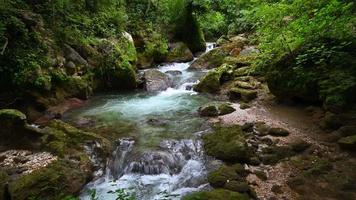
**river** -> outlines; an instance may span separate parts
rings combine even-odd
[[[159,66],[158,70],[164,73],[172,70],[181,71],[179,75],[170,75],[174,86],[158,93],[150,94],[143,91],[139,91],[123,94],[111,94],[97,95],[90,100],[85,107],[71,111],[64,117],[66,121],[72,122],[83,118],[95,121],[94,127],[95,131],[120,133],[120,138],[115,138],[117,147],[110,158],[105,171],[98,172],[102,176],[87,185],[80,196],[82,200],[90,199],[90,191],[94,189],[99,199],[108,200],[116,199],[115,191],[121,189],[141,200],[178,199],[190,192],[201,190],[209,186],[206,179],[210,161],[204,154],[200,137],[202,133],[209,130],[206,120],[198,116],[197,111],[199,107],[208,102],[214,101],[211,97],[194,92],[190,87],[200,79],[206,72],[202,71],[188,71],[189,63],[171,63]],[[207,44],[207,51],[212,50],[213,44]]]

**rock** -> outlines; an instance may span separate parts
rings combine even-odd
[[[246,46],[240,53],[241,56],[246,56],[252,54],[258,54],[259,52],[259,50],[254,46]]]
[[[243,109],[247,109],[251,107],[251,105],[245,102],[241,102],[240,105],[240,109],[245,110]]]
[[[88,62],[77,52],[71,47],[68,45],[64,45],[64,51],[65,57],[68,61],[72,61],[74,63],[79,65],[88,66]]]
[[[341,117],[338,115],[331,112],[326,112],[324,117],[321,123],[321,127],[324,129],[328,129],[335,130],[339,129],[343,124],[344,123],[342,117]]]
[[[9,195],[5,193],[7,193],[7,186],[9,179],[8,174],[4,171],[0,170],[0,199],[2,200],[4,200],[8,199],[7,195]]]
[[[246,194],[242,194],[237,192],[233,192],[228,190],[220,189],[215,189],[215,190],[199,192],[193,193],[186,196],[184,196],[182,200],[248,200],[250,199],[248,195]]]
[[[354,136],[350,136],[344,137],[338,140],[338,143],[340,147],[344,149],[351,150],[355,151],[356,149],[356,135],[352,135]]]
[[[281,136],[284,137],[289,135],[290,134],[289,131],[286,130],[282,128],[270,128],[268,132],[268,134],[272,136],[277,136],[277,137]]]
[[[190,65],[189,69],[193,70],[202,69],[211,69],[216,68],[222,65],[225,57],[229,54],[226,52],[221,48],[216,48],[202,55],[197,59]]]
[[[198,84],[194,86],[194,90],[199,92],[208,93],[215,93],[219,91],[220,89],[221,84],[227,81],[232,79],[232,75],[234,67],[229,65],[223,64],[218,68],[210,71],[202,78]]]
[[[76,66],[72,61],[68,61],[70,62],[66,62],[65,66],[66,72],[70,75],[74,75],[76,72],[77,71]]]
[[[165,90],[171,86],[171,81],[168,75],[161,72],[157,70],[153,69],[151,70],[149,70],[145,71],[144,75],[145,83],[145,89],[149,92],[157,92]]]
[[[226,36],[222,36],[216,41],[216,45],[219,46],[221,46],[229,43],[230,42]]]
[[[218,106],[219,114],[220,115],[226,115],[234,112],[235,111],[237,110],[231,106],[230,105],[226,103],[223,103]]]
[[[297,140],[292,142],[290,145],[293,151],[299,153],[304,151],[310,147],[312,145],[307,142],[301,139],[297,139]]]
[[[154,58],[151,56],[147,56],[142,53],[138,53],[137,57],[137,61],[136,66],[138,69],[145,69],[152,68],[154,64]]]
[[[167,125],[167,122],[163,120],[157,119],[148,119],[146,122],[151,125],[154,126],[163,126]]]
[[[225,189],[236,192],[242,193],[246,193],[250,191],[250,185],[249,187],[248,183],[244,182],[234,181],[230,181],[226,183],[225,188]]]
[[[275,146],[271,147],[268,147],[263,149],[262,153],[260,156],[263,163],[263,164],[268,165],[273,165],[277,163],[281,160],[295,155],[296,153],[288,146]]]
[[[214,105],[208,104],[210,105],[206,105],[199,108],[199,113],[201,116],[208,117],[214,117],[219,115],[219,111],[216,105]]]
[[[216,70],[208,72],[208,74],[203,77],[198,84],[194,86],[194,90],[198,92],[207,93],[215,93],[219,91],[220,87],[220,83],[221,73],[218,71],[214,71]]]
[[[351,135],[356,135],[356,126],[350,125],[346,125],[348,126],[343,126],[339,128],[336,132],[336,133],[342,137],[353,136]]]
[[[224,188],[228,182],[233,181],[237,181],[239,182],[244,181],[244,177],[246,177],[248,173],[243,167],[241,164],[234,164],[236,165],[228,166],[224,165],[220,167],[220,168],[208,174],[208,181],[212,187],[217,188]]]
[[[11,109],[4,109],[0,110],[0,124],[2,128],[11,128],[17,126],[24,126],[26,122],[26,115],[21,112],[17,110]]]
[[[240,36],[232,36],[234,37],[230,37],[229,40],[230,41],[235,44],[239,44],[240,43],[244,44],[248,42],[248,39],[244,37]]]
[[[193,60],[194,59],[194,55],[193,54],[185,43],[181,42],[177,42],[179,43],[174,43],[170,45],[170,47],[166,60],[166,62],[188,62]]]
[[[173,76],[177,76],[182,75],[182,72],[178,70],[168,70],[170,71],[166,71],[165,73]]]
[[[263,136],[268,135],[268,134],[270,127],[263,122],[257,122],[256,124],[255,122],[254,129],[254,130],[258,135]]]
[[[263,171],[257,170],[258,171],[254,171],[254,173],[260,180],[265,181],[266,181],[268,177],[267,178],[267,174]]]
[[[228,95],[231,101],[232,100],[240,100],[244,102],[249,102],[257,98],[257,91],[253,90],[249,90],[240,88],[233,88],[229,90]]]
[[[248,76],[250,74],[251,70],[251,68],[249,67],[241,67],[239,68],[234,71],[234,75],[235,77]]]
[[[235,81],[235,86],[243,89],[255,89],[257,88],[248,82],[240,81]]]
[[[205,148],[207,154],[215,157],[224,161],[231,162],[244,162],[248,161],[251,156],[251,152],[246,142],[245,133],[242,131],[240,126],[234,126],[230,127],[215,127],[213,133],[207,134],[203,136],[204,146],[204,150]]]
[[[81,107],[83,106],[85,102],[84,101],[77,98],[72,98],[67,100],[66,100],[63,102],[46,110],[44,115],[38,119],[37,119],[35,123],[38,124],[43,125],[47,124],[50,120],[54,119],[58,119],[62,117],[64,113],[68,111],[69,110]]]

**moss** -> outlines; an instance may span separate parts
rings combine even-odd
[[[206,105],[199,108],[199,113],[201,116],[210,117],[214,117],[219,115],[219,111],[216,106],[217,105],[211,104],[207,105]]]
[[[270,128],[268,132],[269,135],[274,136],[288,136],[290,134],[289,131],[286,130],[282,128]]]
[[[237,110],[233,108],[233,107],[226,103],[222,103],[224,104],[220,104],[218,107],[219,113],[219,115],[224,115],[232,113]]]
[[[281,160],[295,155],[296,153],[288,146],[272,146],[274,147],[270,147],[263,149],[263,151],[261,157],[262,162],[267,165],[272,165],[277,163]]]
[[[220,81],[221,73],[215,70],[213,71],[208,72],[208,74],[204,76],[202,80],[196,85],[194,86],[194,90],[199,92],[208,93],[215,93],[219,91],[220,87]]]
[[[248,195],[246,194],[241,194],[237,192],[233,192],[228,190],[220,189],[216,189],[211,191],[206,191],[194,193],[183,197],[183,200],[248,200],[250,199]]]
[[[17,110],[11,109],[4,109],[0,110],[0,124],[2,128],[8,128],[16,125],[17,126],[21,126],[25,125],[26,121],[26,115],[21,112]]]
[[[234,164],[236,165],[228,166],[224,165],[220,167],[220,168],[208,174],[208,181],[212,187],[216,188],[224,188],[228,182],[232,181],[243,182],[245,177],[247,176],[247,172],[241,164]]]
[[[89,97],[92,93],[92,89],[90,85],[90,83],[91,81],[84,78],[78,77],[69,77],[63,84],[62,82],[63,87],[67,94],[66,93],[66,98],[69,97],[74,97],[82,99],[88,99]]]
[[[6,198],[7,188],[7,184],[9,179],[8,174],[1,170],[0,171],[0,200],[4,200],[8,198]]]
[[[204,146],[207,154],[215,157],[224,161],[233,162],[244,162],[248,160],[251,155],[250,149],[248,147],[246,142],[245,133],[242,131],[240,126],[233,126],[229,127],[214,127],[214,132],[203,136]]]
[[[190,69],[211,69],[216,68],[222,65],[224,60],[225,56],[227,56],[227,52],[226,54],[221,48],[216,48],[204,54],[194,61],[189,68]]]
[[[341,148],[351,150],[356,150],[356,135],[352,135],[354,136],[350,136],[344,137],[338,140],[338,143]]]
[[[68,195],[78,193],[86,182],[90,175],[90,171],[82,165],[88,165],[88,160],[84,161],[79,161],[81,164],[78,165],[78,162],[71,161],[67,160],[60,160],[52,163],[45,168],[23,176],[9,184],[9,190],[12,198],[17,200],[36,199],[41,199],[45,200],[50,199],[59,200]]]
[[[233,88],[229,90],[228,94],[230,99],[233,100],[242,100],[244,102],[249,102],[256,98],[257,98],[257,91],[253,90],[249,90],[240,88]]]
[[[186,62],[190,61],[194,59],[194,56],[186,44],[182,42],[180,42],[172,44],[172,47],[167,56],[166,61],[169,62]]]
[[[101,142],[105,149],[109,147],[109,142],[105,139],[93,133],[82,131],[70,125],[59,120],[53,120],[47,127],[43,129],[42,143],[45,149],[62,157],[69,153],[73,151],[79,150],[81,151],[85,142],[95,140]]]

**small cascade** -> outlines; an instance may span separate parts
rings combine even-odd
[[[190,63],[173,63],[160,66],[158,70],[169,75],[173,81],[173,86],[164,91],[154,94],[139,93],[124,95],[116,95],[107,96],[107,99],[93,104],[92,108],[82,112],[80,116],[96,118],[100,122],[106,122],[98,126],[113,126],[115,131],[127,134],[126,138],[119,139],[116,144],[116,148],[110,160],[105,174],[87,185],[80,198],[84,200],[90,200],[89,190],[95,189],[99,200],[114,200],[118,197],[112,192],[122,188],[129,193],[135,193],[136,199],[151,200],[159,200],[164,199],[177,200],[188,193],[201,190],[207,187],[208,159],[204,154],[202,144],[198,136],[208,128],[205,124],[205,120],[195,114],[200,106],[210,101],[205,95],[198,95],[191,87],[207,72],[201,71],[192,71],[188,70]],[[215,43],[207,43],[207,52],[215,47]],[[125,122],[131,123],[125,126]]]

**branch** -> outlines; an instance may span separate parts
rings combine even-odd
[[[2,50],[0,54],[1,55],[3,55],[5,51],[8,44],[8,38],[5,37],[5,43],[3,47],[2,46]]]

